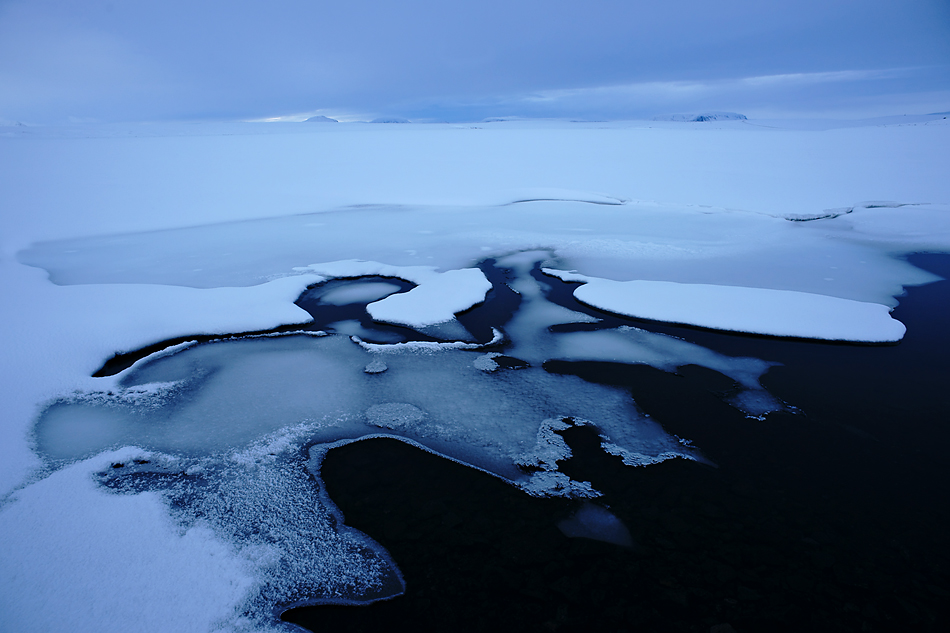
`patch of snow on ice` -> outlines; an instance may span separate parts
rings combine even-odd
[[[495,358],[501,356],[501,354],[497,352],[491,352],[476,358],[473,362],[473,366],[482,371],[489,373],[498,370],[500,366],[494,359]]]
[[[717,329],[774,336],[875,343],[896,342],[902,338],[906,330],[904,325],[890,316],[890,308],[883,305],[803,292],[757,288],[640,280],[622,282],[584,276],[577,273],[545,269],[546,273],[564,280],[584,283],[573,292],[578,300],[600,309],[638,318]]]
[[[364,372],[368,374],[378,374],[383,372],[387,370],[388,366],[384,362],[379,359],[374,359],[364,367]]]
[[[0,513],[0,528],[5,544],[0,550],[0,593],[4,598],[0,616],[0,629],[7,631],[51,631],[55,630],[94,631],[120,627],[133,621],[137,630],[159,633],[170,630],[201,633],[221,627],[235,628],[256,589],[253,561],[203,523],[196,522],[184,527],[170,520],[168,508],[160,492],[146,492],[130,495],[115,495],[97,485],[92,474],[113,464],[152,457],[141,449],[125,448],[71,465],[14,493]]]
[[[350,338],[365,350],[380,353],[398,353],[411,352],[425,354],[431,354],[450,349],[469,350],[477,350],[497,344],[504,340],[504,336],[497,328],[492,328],[493,334],[493,339],[484,344],[468,343],[460,341],[448,342],[415,341],[387,344],[378,344],[365,342],[356,336]]]
[[[418,425],[425,417],[425,412],[410,404],[404,403],[384,403],[370,407],[365,413],[368,423],[375,426],[392,430],[409,429]]]

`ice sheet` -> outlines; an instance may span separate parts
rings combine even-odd
[[[504,206],[369,206],[278,218],[156,232],[39,244],[19,254],[19,260],[49,269],[54,283],[141,283],[203,287],[256,285],[292,271],[326,272],[328,276],[365,274],[391,266],[390,274],[424,274],[434,266],[443,271],[471,268],[483,258],[536,249],[550,251],[561,269],[576,269],[589,276],[628,281],[634,269],[640,279],[794,290],[893,306],[904,286],[934,281],[934,276],[893,257],[894,252],[950,248],[950,213],[947,206],[903,207],[857,211],[838,218],[801,222],[756,212],[701,206],[663,204],[633,199],[619,206],[566,201],[543,201]],[[888,219],[895,229],[890,243],[883,228],[880,240],[862,239],[861,226],[876,221],[874,213]],[[329,268],[309,269],[315,251],[341,261]],[[373,233],[353,232],[353,225],[374,227]],[[346,261],[354,255],[373,262]]]
[[[316,125],[287,127],[262,124],[134,126],[74,126],[63,129],[29,129],[13,138],[0,138],[0,181],[6,208],[24,210],[3,237],[8,255],[34,241],[111,233],[116,234],[322,211],[348,205],[491,205],[538,196],[538,189],[593,192],[619,199],[652,201],[777,214],[816,212],[872,199],[950,204],[945,179],[945,149],[950,143],[950,125],[887,126],[871,121],[862,126],[821,132],[740,125],[726,128],[645,122],[592,123],[508,122],[490,129],[464,129],[451,125],[392,126]],[[360,257],[393,261],[381,255],[367,257],[350,253],[338,258]],[[255,254],[234,250],[230,259],[240,256]],[[321,227],[310,227],[309,234],[319,234]]]

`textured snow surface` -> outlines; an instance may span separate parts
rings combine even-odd
[[[447,125],[120,127],[15,130],[0,136],[0,278],[5,295],[0,304],[0,382],[4,407],[0,441],[0,630],[126,630],[198,631],[279,629],[273,609],[305,601],[369,601],[401,592],[399,573],[379,545],[345,527],[322,492],[310,455],[367,435],[392,435],[507,479],[531,494],[596,497],[598,492],[558,470],[570,452],[559,433],[573,424],[593,424],[605,450],[634,467],[674,458],[702,459],[702,449],[671,436],[639,411],[627,392],[544,370],[546,360],[645,363],[667,372],[692,363],[724,374],[736,387],[721,397],[753,418],[786,407],[760,386],[769,358],[731,358],[690,342],[632,327],[601,327],[596,309],[730,330],[863,341],[897,341],[904,328],[887,314],[906,287],[935,280],[900,257],[915,250],[950,252],[950,182],[946,176],[950,126],[940,123],[812,130],[756,127],[753,121],[625,124],[498,123],[481,130]],[[90,377],[109,357],[171,338],[256,331],[312,320],[294,301],[308,288],[318,307],[338,311],[320,326],[329,336],[272,336],[177,346],[106,379]],[[587,505],[565,528],[574,535],[626,542],[603,508]],[[540,270],[576,271],[578,302],[552,300],[561,282]],[[487,316],[477,337],[461,324],[484,304]],[[491,311],[492,301],[507,297],[514,313]]]
[[[206,631],[240,616],[238,609],[256,584],[246,558],[201,523],[184,529],[169,516],[167,505],[157,491],[123,496],[105,493],[96,483],[93,473],[118,462],[149,456],[139,449],[126,448],[73,464],[13,494],[0,514],[0,529],[4,536],[0,582],[3,598],[0,614],[0,628],[7,631],[118,630],[134,621],[137,631]]]

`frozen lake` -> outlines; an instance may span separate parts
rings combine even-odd
[[[737,630],[801,630],[838,620],[844,629],[930,626],[945,616],[946,442],[946,315],[950,212],[934,174],[947,125],[920,125],[813,131],[754,129],[734,120],[706,128],[524,123],[480,131],[443,126],[371,131],[364,127],[290,133],[128,136],[93,127],[88,138],[17,134],[3,140],[6,155],[52,168],[10,181],[10,200],[34,208],[42,220],[26,220],[5,238],[1,274],[14,301],[3,308],[8,421],[3,425],[0,533],[10,545],[3,554],[4,627],[40,631],[74,612],[79,631],[137,621],[140,606],[175,630],[285,630],[292,625],[380,629],[399,617],[436,629],[465,629],[478,612],[524,629],[706,627],[729,621]],[[679,178],[674,165],[698,152],[711,159],[692,181]],[[398,178],[376,166],[363,173],[360,149],[388,156]],[[931,160],[911,175],[897,153],[910,144]],[[335,147],[343,158],[322,172],[304,169]],[[174,212],[123,214],[151,203]],[[62,209],[84,210],[88,226]]]

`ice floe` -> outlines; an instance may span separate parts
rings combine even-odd
[[[896,342],[903,338],[906,328],[890,316],[890,307],[883,305],[797,291],[704,284],[685,284],[673,282],[641,280],[623,281],[589,277],[577,273],[545,269],[545,272],[563,280],[583,283],[574,292],[575,297],[586,304],[611,312],[644,319],[716,329],[774,336],[875,343]]]

